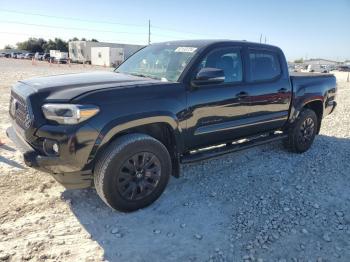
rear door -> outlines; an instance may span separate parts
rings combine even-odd
[[[247,87],[246,91],[249,95],[250,104],[248,112],[251,124],[251,128],[256,132],[266,131],[282,127],[288,118],[289,109],[292,93],[288,72],[284,72],[284,59],[278,51],[266,49],[253,48],[248,48],[246,55],[247,67]]]

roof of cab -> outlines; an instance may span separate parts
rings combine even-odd
[[[223,43],[230,43],[236,45],[256,47],[264,47],[270,49],[272,48],[281,50],[280,49],[280,48],[276,46],[261,43],[251,42],[243,40],[238,40],[218,39],[203,39],[199,40],[180,40],[172,41],[157,43],[155,44],[165,44],[180,45],[198,47],[204,48],[213,45]]]

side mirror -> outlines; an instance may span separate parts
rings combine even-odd
[[[224,70],[223,69],[213,68],[202,68],[197,74],[195,78],[192,81],[192,85],[194,86],[198,86],[212,84],[219,84],[224,82],[225,80]]]

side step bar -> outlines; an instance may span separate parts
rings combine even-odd
[[[287,135],[283,134],[274,134],[262,136],[257,137],[244,142],[235,142],[227,144],[223,146],[206,149],[201,149],[196,151],[192,153],[188,153],[182,156],[181,160],[180,160],[182,164],[190,163],[207,159],[220,156],[226,154],[246,149],[250,148],[255,146],[264,144],[283,139],[287,137]]]

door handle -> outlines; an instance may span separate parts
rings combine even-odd
[[[240,99],[244,98],[248,96],[248,93],[243,91],[241,92],[237,94],[236,93],[236,97]]]
[[[287,91],[287,89],[286,88],[282,88],[278,90],[278,93],[286,93]]]

